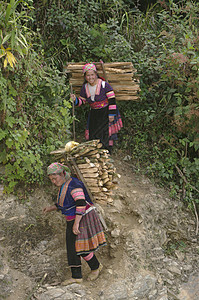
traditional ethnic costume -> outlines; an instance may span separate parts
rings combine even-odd
[[[101,223],[99,217],[83,183],[76,178],[70,177],[69,173],[66,172],[66,182],[60,187],[57,198],[57,202],[55,204],[62,213],[67,221],[66,236],[66,243],[68,263],[71,268],[72,278],[78,279],[82,278],[81,267],[81,257],[87,262],[91,270],[97,270],[100,265],[98,260],[93,252],[97,250],[101,246],[106,245],[106,241]],[[48,168],[48,175],[52,174],[56,174],[60,173],[60,168],[62,173],[64,165],[57,163],[52,163]],[[79,229],[80,233],[76,236],[73,232],[73,226],[75,219],[75,215],[82,215],[82,219],[80,220]]]
[[[80,106],[83,104],[88,103],[90,106],[90,110],[88,118],[87,125],[85,133],[86,140],[100,139],[104,147],[110,151],[113,144],[114,140],[117,140],[117,134],[122,127],[122,120],[120,114],[116,105],[115,94],[110,84],[98,77],[96,86],[92,86],[88,83],[84,83],[81,89],[80,96],[79,98],[76,98],[75,105]],[[83,69],[83,74],[90,70],[92,70],[96,72],[96,68],[94,64],[86,64]],[[109,116],[114,116],[114,122],[109,122]]]

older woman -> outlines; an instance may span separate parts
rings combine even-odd
[[[68,263],[71,268],[72,278],[61,283],[65,285],[82,282],[81,261],[81,257],[87,262],[91,270],[91,272],[88,277],[89,280],[94,280],[98,277],[102,267],[94,253],[99,247],[106,244],[104,233],[98,216],[95,210],[95,208],[82,182],[76,178],[70,177],[69,170],[66,166],[56,162],[47,167],[47,173],[52,183],[56,185],[59,189],[57,201],[54,205],[44,208],[43,211],[45,213],[57,210],[60,210],[64,216],[67,222],[66,235],[66,242]]]
[[[86,133],[86,140],[100,139],[103,144],[103,146],[111,152],[114,140],[118,139],[117,138],[117,134],[122,127],[122,121],[118,110],[116,104],[115,98],[115,94],[111,86],[101,78],[100,79],[97,73],[96,66],[92,63],[88,63],[83,67],[83,71],[85,82],[82,87],[79,99],[73,94],[71,94],[71,98],[75,101],[75,105],[78,106],[87,103],[90,105],[90,110],[87,124]]]

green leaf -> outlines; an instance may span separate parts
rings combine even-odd
[[[4,139],[6,136],[8,132],[9,131],[5,130],[0,129],[0,140]]]
[[[13,145],[13,140],[9,138],[6,140],[6,146],[7,144],[8,148],[11,148]]]
[[[9,34],[6,35],[3,40],[2,43],[3,44],[7,42],[11,36],[10,32]]]
[[[8,126],[8,127],[12,128],[15,123],[15,118],[10,116],[6,116],[6,120],[5,120]]]
[[[0,151],[0,163],[4,163],[4,165],[7,161],[6,157],[7,159],[7,154],[5,149],[2,151]]]
[[[11,13],[11,4],[8,4],[6,11],[5,22],[7,23]]]

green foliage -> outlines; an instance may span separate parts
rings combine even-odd
[[[178,240],[176,240],[168,242],[166,246],[164,248],[165,253],[168,255],[175,255],[175,252],[176,250],[182,252],[182,253],[186,253],[188,245],[183,241],[182,240],[176,241]]]
[[[36,183],[40,183],[43,179],[44,169],[49,161],[49,152],[61,146],[68,140],[71,120],[72,119],[70,115],[71,103],[67,100],[69,93],[66,83],[65,77],[53,64],[47,65],[44,60],[42,55],[37,53],[33,49],[29,49],[29,52],[24,56],[19,57],[14,70],[9,67],[5,70],[2,65],[0,72],[0,119],[1,123],[0,136],[1,145],[0,148],[0,163],[5,164],[5,175],[3,179],[5,183],[5,191],[12,192],[17,185],[21,183],[25,185]],[[4,24],[4,31],[12,31],[9,22]],[[17,28],[17,34],[20,35],[22,29],[19,25]],[[23,8],[21,5],[21,14],[23,15]],[[10,11],[14,12],[17,9],[16,8]],[[19,22],[19,18],[14,21]],[[11,0],[11,4],[15,3]],[[12,14],[10,13],[8,20]]]
[[[130,60],[131,46],[125,38],[122,33],[119,20],[125,12],[126,4],[122,1],[96,1],[92,0],[83,2],[75,1],[61,1],[60,6],[55,2],[48,6],[44,5],[42,2],[35,4],[35,10],[33,13],[34,25],[41,34],[42,38],[45,56],[46,58],[53,57],[60,67],[66,64],[66,61],[80,61],[91,60],[95,61],[101,59],[105,61],[111,61],[115,59],[122,60]]]
[[[0,58],[4,56],[4,68],[9,64],[13,68],[17,61],[15,57],[24,56],[24,54],[27,54],[29,47],[27,40],[29,38],[29,34],[27,30],[26,24],[28,19],[31,18],[27,14],[27,9],[30,9],[30,6],[28,5],[28,1],[21,1],[10,0],[10,2],[4,1],[0,1],[0,43],[1,47],[0,52]],[[18,6],[20,1],[21,9],[19,11]],[[16,53],[16,56],[13,55]]]
[[[6,163],[6,175],[7,185],[6,190],[10,192],[20,182],[24,181],[27,183],[41,182],[43,175],[43,169],[46,165],[50,151],[63,145],[64,141],[68,139],[67,129],[69,130],[71,121],[70,110],[72,104],[65,100],[68,93],[67,85],[65,87],[65,79],[59,71],[51,67],[41,67],[39,61],[37,61],[34,53],[32,53],[29,62],[24,60],[19,63],[17,72],[10,75],[6,82],[1,80],[4,84],[3,95],[0,97],[6,97],[7,101],[7,106],[5,118],[3,124],[3,128],[0,132],[0,139],[4,147],[0,157],[0,162]]]
[[[171,193],[174,197],[180,192],[183,199],[189,203],[198,202],[198,186],[199,170],[198,166],[199,132],[199,103],[198,86],[199,48],[197,15],[199,10],[199,5],[195,3],[182,1],[181,5],[176,4],[171,1],[166,10],[159,10],[157,5],[145,14],[137,12],[133,15],[128,15],[128,23],[132,25],[133,31],[128,37],[133,48],[132,61],[141,75],[141,82],[140,103],[120,104],[120,109],[124,118],[124,126],[121,147],[126,147],[139,168],[140,164],[145,168],[147,174],[157,179],[170,188]]]

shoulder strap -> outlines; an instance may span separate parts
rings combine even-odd
[[[102,87],[105,88],[105,81],[102,81]]]

